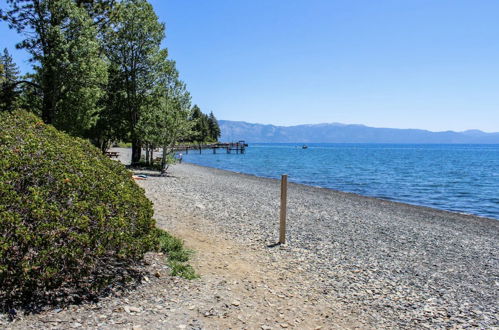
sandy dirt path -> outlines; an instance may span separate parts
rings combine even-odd
[[[155,203],[155,213],[158,220],[158,226],[183,239],[187,247],[195,251],[191,263],[202,278],[196,281],[200,287],[199,298],[196,309],[203,311],[199,316],[207,328],[234,329],[270,329],[289,328],[312,329],[333,329],[362,327],[352,314],[331,302],[300,266],[298,262],[288,258],[278,260],[266,251],[267,247],[258,248],[250,247],[226,238],[215,225],[205,218],[188,214],[182,214],[177,204],[182,202],[168,195],[150,194],[149,198]],[[273,249],[287,249],[278,246]]]

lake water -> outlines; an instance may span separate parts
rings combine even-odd
[[[290,181],[402,202],[499,219],[499,145],[403,145],[381,144],[308,144],[308,149],[303,149],[299,144],[250,144],[245,154],[228,154],[221,149],[214,155],[211,150],[203,150],[202,154],[192,151],[188,154],[183,153],[183,159],[191,163],[270,178],[280,178],[280,174],[288,174]]]

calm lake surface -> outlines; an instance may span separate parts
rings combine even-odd
[[[322,187],[423,206],[499,219],[499,145],[405,145],[383,144],[308,144],[308,149],[303,149],[299,144],[250,144],[245,154],[228,154],[221,149],[214,155],[211,150],[203,150],[202,154],[192,151],[188,154],[183,153],[183,159],[191,163],[270,178],[280,178],[280,174],[288,174],[289,181]]]

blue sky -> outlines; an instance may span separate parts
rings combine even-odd
[[[167,24],[167,37],[163,45],[168,48],[192,94],[193,100],[206,112],[213,111],[218,118],[281,125],[330,122],[354,123],[378,127],[419,128],[435,131],[477,129],[499,132],[499,1],[421,0],[247,0],[152,0],[161,21]],[[12,49],[18,37],[14,32],[9,32],[5,23],[0,23],[1,45]],[[26,61],[28,56],[17,50],[15,56],[18,62]]]

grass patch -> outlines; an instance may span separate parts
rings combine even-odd
[[[179,276],[190,280],[195,279],[200,277],[195,271],[194,269],[191,265],[176,261],[172,260],[169,260],[169,265],[171,268],[171,275],[174,276]]]
[[[171,269],[171,276],[179,276],[188,279],[195,279],[200,277],[195,271],[191,265],[186,264],[193,252],[191,250],[185,249],[183,242],[178,238],[173,236],[164,230],[158,229],[158,250],[166,254],[168,259],[168,264]]]
[[[132,143],[128,142],[123,142],[121,141],[119,142],[114,145],[115,147],[126,148],[130,148],[132,147]]]
[[[153,164],[149,164],[142,158],[139,162],[130,167],[135,168],[133,169],[148,170],[157,171],[161,171],[161,161],[154,161]]]

